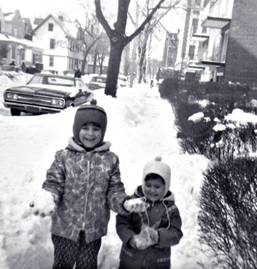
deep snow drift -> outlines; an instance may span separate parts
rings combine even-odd
[[[29,116],[11,117],[7,111],[0,102],[0,146],[1,150],[0,165],[0,269],[51,269],[52,257],[52,245],[50,237],[50,218],[34,215],[28,204],[33,200],[42,206],[47,203],[47,196],[41,188],[47,170],[54,158],[54,154],[57,150],[66,146],[68,139],[72,134],[72,126],[75,108],[71,108],[60,113],[36,116]],[[204,264],[205,268],[211,268],[211,262],[202,250],[198,240],[198,230],[197,219],[199,191],[203,177],[202,173],[207,168],[208,162],[203,156],[182,154],[176,138],[176,129],[174,125],[174,115],[170,104],[166,101],[161,99],[156,88],[150,89],[146,86],[137,86],[132,89],[128,88],[119,89],[118,98],[107,97],[101,93],[95,93],[98,104],[106,109],[108,116],[108,125],[105,140],[111,141],[112,145],[111,149],[119,155],[122,179],[128,194],[132,193],[137,185],[141,184],[142,169],[146,161],[152,160],[155,156],[160,155],[164,161],[170,164],[172,172],[171,188],[175,195],[177,205],[180,211],[183,224],[182,228],[184,235],[179,245],[172,248],[172,269],[191,269],[203,268],[200,264]],[[119,252],[121,243],[115,232],[115,215],[112,213],[107,236],[103,237],[99,260],[99,268],[106,269],[117,268]],[[1,84],[1,90],[10,83],[6,81]],[[0,76],[0,83],[4,77]]]

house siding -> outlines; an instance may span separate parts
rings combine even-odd
[[[43,59],[44,69],[49,70],[55,70],[60,72],[68,70],[72,70],[79,67],[81,59],[82,61],[81,51],[77,50],[72,51],[72,45],[73,43],[73,48],[77,46],[78,41],[68,35],[53,16],[50,15],[39,27],[34,30],[34,40],[43,47],[44,51],[43,52]],[[49,65],[51,56],[54,57],[54,65],[52,66]],[[71,60],[75,63],[75,62],[79,63],[75,66],[70,64]],[[52,45],[54,42],[54,47],[50,48],[50,40],[52,40]],[[49,32],[49,24],[53,25]]]
[[[225,79],[228,81],[253,84],[251,83],[257,83],[257,36],[256,32],[257,18],[257,0],[235,0],[234,4],[232,20],[229,32],[229,37],[226,61],[225,72]]]

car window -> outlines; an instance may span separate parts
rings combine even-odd
[[[43,77],[41,76],[33,76],[31,80],[30,80],[28,84],[43,84]]]
[[[92,80],[94,82],[100,82],[105,83],[106,82],[106,78],[104,77],[93,77]]]
[[[47,84],[52,85],[58,85],[71,87],[74,86],[74,79],[70,79],[58,77],[48,77],[48,79]]]

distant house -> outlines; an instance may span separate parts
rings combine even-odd
[[[5,26],[5,33],[6,33],[18,38],[24,38],[25,34],[25,32],[23,20],[19,11],[20,10],[16,10],[13,12],[6,13],[4,14]]]
[[[174,68],[176,63],[178,46],[178,33],[172,33],[166,32],[166,37],[164,47],[163,57],[162,61],[162,65],[167,68],[170,67]]]
[[[80,67],[83,57],[81,49],[83,44],[77,39],[78,30],[73,23],[68,22],[64,20],[63,16],[56,17],[50,14],[44,20],[40,22],[33,31],[33,41],[37,44],[43,47],[43,59],[44,69],[48,70],[65,71],[72,71]]]
[[[3,32],[5,29],[5,24],[4,15],[0,7],[0,32]]]
[[[194,66],[199,68],[202,81],[221,81],[237,83],[245,83],[251,85],[257,85],[257,37],[256,32],[257,16],[257,0],[251,0],[244,1],[238,0],[206,0],[202,0],[197,32],[192,35],[192,41],[194,41],[198,49],[195,59]]]
[[[29,18],[23,18],[18,10],[14,12],[4,13],[0,9],[0,65],[11,64],[9,63],[14,62],[16,66],[20,66],[24,62],[28,65],[36,64],[37,63],[41,63],[42,59],[42,49],[36,46],[31,40],[32,30],[32,26]]]
[[[32,40],[32,24],[30,19],[28,18],[22,18],[24,27],[24,38],[27,39]]]

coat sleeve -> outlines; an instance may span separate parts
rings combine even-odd
[[[46,179],[43,184],[42,188],[52,193],[57,195],[59,199],[60,199],[63,194],[64,190],[65,178],[65,171],[64,164],[62,160],[62,155],[63,151],[57,151],[55,155],[55,159],[50,167],[47,171],[46,175]]]
[[[122,215],[118,214],[116,217],[116,230],[119,237],[124,244],[127,244],[128,242],[132,237],[135,233],[132,228],[130,222],[131,224],[131,215]]]
[[[159,235],[159,241],[157,245],[156,246],[161,248],[166,247],[174,246],[174,245],[178,244],[183,235],[181,228],[182,224],[182,223],[179,211],[175,204],[168,210],[169,217],[170,219],[170,223],[169,227],[165,228],[160,228],[158,229]]]
[[[121,180],[120,174],[119,163],[119,158],[114,153],[113,155],[113,165],[112,169],[110,173],[110,179],[107,194],[107,198],[110,206],[113,211],[120,214],[128,214],[128,213],[123,206],[124,201],[129,198],[125,191],[124,185]]]

